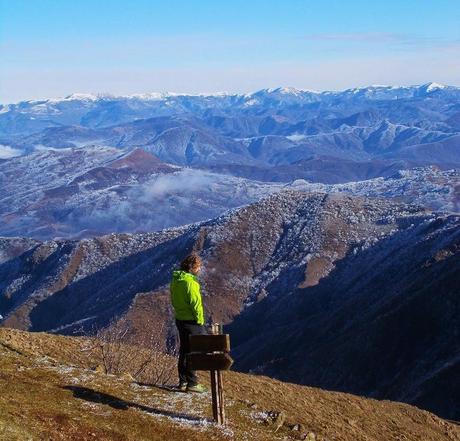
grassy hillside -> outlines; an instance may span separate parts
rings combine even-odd
[[[277,440],[302,439],[358,441],[422,440],[427,441],[460,440],[460,427],[409,405],[386,401],[380,401],[281,382],[264,377],[228,372],[225,376],[228,427],[218,427],[211,420],[211,399],[209,393],[203,395],[175,392],[166,387],[147,386],[135,382],[124,376],[105,375],[94,369],[97,362],[88,352],[89,340],[82,338],[65,337],[40,333],[31,333],[3,328],[0,333],[0,440],[231,440]],[[274,423],[270,411],[281,414]],[[202,378],[207,381],[207,374],[201,373]]]

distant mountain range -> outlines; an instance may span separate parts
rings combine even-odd
[[[290,173],[307,179],[312,175],[319,182],[342,182],[350,178],[380,177],[384,168],[397,164],[401,168],[417,165],[435,164],[444,167],[455,167],[460,161],[458,145],[460,138],[460,88],[430,83],[422,86],[404,87],[375,86],[338,92],[313,92],[289,88],[265,89],[247,95],[200,95],[150,94],[119,97],[74,94],[60,100],[28,101],[0,106],[0,141],[7,155],[29,153],[38,149],[75,147],[99,145],[128,150],[139,147],[157,156],[160,160],[177,165],[202,166],[244,165],[246,178],[259,176],[267,168],[273,169],[274,180],[281,180],[277,170],[281,166],[286,180]],[[314,163],[325,157],[332,158],[348,171],[348,176],[322,177]]]

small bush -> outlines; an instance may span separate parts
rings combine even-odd
[[[164,344],[158,338],[163,335],[163,329],[159,330],[158,334],[153,334],[146,336],[133,336],[132,329],[129,320],[123,318],[119,320],[114,320],[106,327],[96,331],[94,342],[91,351],[95,360],[105,373],[117,375],[129,374],[137,381],[145,384],[158,385],[170,384],[176,376],[177,361],[175,349],[167,353],[163,350]]]

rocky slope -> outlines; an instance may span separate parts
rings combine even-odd
[[[285,296],[288,275],[268,286],[267,299],[246,310],[228,327],[235,343],[236,367],[245,371],[257,372],[285,380],[370,396],[395,399],[416,404],[457,420],[460,414],[458,398],[460,391],[459,297],[460,237],[459,218],[451,216],[421,223],[413,222],[410,228],[396,233],[363,250],[350,249],[324,280],[314,286],[304,282]]]
[[[210,394],[198,395],[174,392],[167,387],[155,387],[129,380],[127,376],[104,375],[92,369],[97,361],[88,355],[88,347],[93,343],[83,339],[0,329],[0,437],[13,441],[51,439],[86,441],[96,439],[103,441],[158,440],[256,440],[267,441],[304,439],[322,441],[380,441],[384,439],[390,441],[423,439],[429,441],[456,441],[460,439],[460,427],[430,413],[405,404],[370,399],[286,383],[264,377],[228,372],[225,377],[226,412],[228,423],[227,427],[218,427],[211,420]],[[273,423],[272,414],[279,415]]]
[[[283,268],[304,273],[318,254],[323,263],[317,268],[318,277],[327,275],[335,261],[339,260],[352,248],[367,246],[407,226],[410,219],[423,220],[434,217],[419,207],[394,203],[385,200],[352,198],[348,196],[285,191],[211,221],[154,233],[111,235],[77,241],[55,240],[40,243],[26,239],[2,239],[2,252],[8,257],[13,249],[27,250],[14,259],[6,260],[2,266],[2,313],[8,320],[19,320],[18,324],[38,331],[71,324],[94,314],[101,321],[101,313],[122,300],[128,305],[136,293],[156,290],[165,285],[172,267],[192,249],[198,250],[206,260],[206,271],[203,275],[204,289],[209,292],[209,305],[222,303],[218,318],[229,320],[254,296],[279,276]],[[334,230],[334,244],[326,244],[323,239],[330,227],[329,210],[343,225],[343,233]],[[19,317],[27,318],[24,323]]]
[[[205,269],[201,277],[208,319],[230,324],[239,369],[253,370],[291,381],[416,403],[451,418],[458,418],[459,412],[455,399],[460,382],[458,366],[458,293],[459,217],[452,215],[431,213],[420,207],[376,198],[358,198],[340,194],[310,193],[298,191],[284,191],[210,221],[156,233],[111,235],[93,239],[38,242],[24,239],[3,239],[0,244],[4,261],[0,267],[0,312],[5,318],[2,325],[38,331],[51,330],[62,333],[90,332],[92,327],[106,324],[114,317],[127,314],[134,323],[135,332],[157,333],[162,342],[173,342],[173,328],[167,288],[171,271],[186,254],[195,249],[203,257]]]

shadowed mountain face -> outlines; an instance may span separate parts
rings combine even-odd
[[[112,235],[77,241],[50,241],[42,243],[25,239],[1,239],[0,314],[4,316],[3,325],[32,330],[53,330],[60,333],[87,332],[95,325],[104,325],[113,317],[127,314],[138,332],[162,333],[159,338],[171,341],[173,324],[168,304],[168,285],[171,272],[186,254],[195,249],[205,261],[201,279],[208,320],[228,323],[238,369],[262,373],[294,382],[415,403],[451,418],[459,418],[457,396],[460,382],[458,365],[459,301],[458,295],[459,277],[460,222],[459,217],[430,213],[419,207],[385,200],[350,197],[346,195],[285,191],[211,221],[156,233]]]
[[[286,297],[283,292],[286,281],[279,280],[268,287],[267,299],[244,312],[228,327],[234,341],[236,368],[303,384],[315,385],[326,389],[347,391],[363,395],[409,402],[431,409],[448,417],[458,419],[460,415],[458,398],[460,391],[460,300],[459,296],[460,276],[460,226],[458,217],[448,217],[418,224],[407,230],[403,230],[359,253],[349,252],[319,284],[310,288],[299,287]]]

